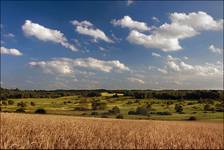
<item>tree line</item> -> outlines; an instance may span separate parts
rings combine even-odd
[[[94,97],[101,96],[101,92],[116,93],[122,93],[125,95],[123,96],[128,96],[132,97],[136,99],[152,98],[156,99],[173,100],[202,100],[200,101],[207,100],[214,100],[212,99],[219,100],[223,100],[224,98],[223,90],[107,90],[103,89],[89,90],[40,90],[28,90],[12,89],[0,88],[0,100],[4,100],[12,98],[19,98],[17,99],[26,98],[57,98],[65,96],[72,96],[79,95],[85,97]]]

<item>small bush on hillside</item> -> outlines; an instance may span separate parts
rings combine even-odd
[[[12,100],[8,100],[8,105],[13,105],[14,103],[14,101]]]
[[[172,113],[170,112],[157,112],[158,115],[172,115]]]
[[[119,114],[120,112],[120,111],[119,107],[115,106],[110,110],[108,111],[109,113],[114,114]]]
[[[176,104],[175,107],[176,112],[178,113],[182,113],[183,111],[183,106],[179,104]]]
[[[25,102],[21,101],[22,102],[17,103],[17,106],[22,107],[26,107],[27,106]]]
[[[91,115],[98,115],[98,112],[92,112]]]
[[[2,105],[7,105],[7,102],[6,101],[2,101]]]
[[[142,106],[143,107],[138,107],[136,108],[136,112],[134,113],[141,115],[148,115],[149,113],[149,111],[146,107]]]
[[[35,106],[35,103],[31,101],[30,104],[31,106]]]
[[[117,95],[119,94],[115,94],[111,97],[116,98],[120,97]]]
[[[194,109],[198,109],[200,107],[195,106],[191,107]]]
[[[197,120],[198,119],[194,116],[191,116],[187,119],[191,121]]]
[[[194,105],[194,103],[193,102],[189,102],[189,103],[186,104],[188,105]]]
[[[118,119],[123,119],[124,118],[122,114],[120,114],[115,117]]]
[[[82,107],[75,107],[74,110],[77,111],[88,111],[89,109],[90,108]]]
[[[126,104],[130,105],[134,103],[132,101],[128,101]]]
[[[102,115],[101,118],[110,118],[106,115]]]
[[[136,115],[136,112],[134,111],[130,111],[129,110],[128,115]]]
[[[106,108],[106,103],[105,103],[98,101],[92,101],[92,105],[91,103],[92,107],[92,109],[95,110],[102,110]]]
[[[101,115],[111,115],[111,113],[109,112],[102,112]]]
[[[15,110],[17,111],[15,112],[24,113],[25,111],[25,109],[23,108],[19,108]]]
[[[204,106],[204,110],[207,111],[215,111],[215,108],[210,105],[211,104],[207,104]]]
[[[34,113],[39,114],[46,114],[46,110],[42,108],[40,108],[34,111],[36,112]]]

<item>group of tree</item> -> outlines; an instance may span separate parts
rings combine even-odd
[[[19,98],[17,99],[24,98],[56,98],[66,96],[80,95],[84,97],[96,97],[101,96],[102,91],[103,92],[114,93],[123,93],[125,97],[126,96],[130,96],[135,98],[136,99],[153,98],[157,99],[172,100],[202,100],[200,101],[207,100],[205,101],[212,100],[223,100],[224,98],[223,90],[107,90],[103,89],[89,90],[50,90],[52,91],[46,90],[26,90],[12,89],[8,89],[0,88],[0,100],[5,100],[11,98]]]

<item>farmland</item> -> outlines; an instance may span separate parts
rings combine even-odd
[[[137,120],[130,120],[95,118],[73,117],[69,116],[43,115],[7,113],[1,113],[1,149],[6,149],[10,148],[17,149],[44,149],[97,149],[172,149],[224,149],[223,140],[223,123],[205,122],[167,121]]]

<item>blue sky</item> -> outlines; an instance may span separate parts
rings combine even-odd
[[[222,89],[223,77],[223,1],[197,1],[199,2],[187,1],[182,2],[174,1],[167,2],[159,1],[83,1],[19,1],[1,1],[1,86],[9,88],[34,89],[94,89],[98,88],[115,89]]]

